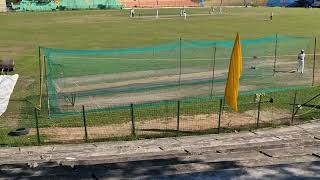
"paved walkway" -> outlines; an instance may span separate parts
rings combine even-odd
[[[52,145],[48,146],[12,148],[0,148],[0,178],[51,179],[106,179],[110,178],[121,179],[125,178],[154,179],[320,179],[320,121],[315,121],[311,123],[288,127],[272,129],[262,129],[252,132],[231,133],[227,134],[168,138],[122,142],[110,142],[82,144]]]

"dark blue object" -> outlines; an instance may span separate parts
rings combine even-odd
[[[314,2],[314,0],[268,0],[267,5],[267,6],[272,7],[308,7],[312,6],[312,5]]]

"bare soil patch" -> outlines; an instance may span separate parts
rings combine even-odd
[[[197,131],[206,130],[218,127],[218,114],[200,114],[198,115],[188,116],[186,115],[180,116],[180,131]],[[139,135],[146,134],[157,134],[169,131],[175,131],[177,126],[177,117],[170,117],[166,118],[157,119],[136,121],[135,125],[136,129],[136,133]],[[63,141],[80,140],[84,139],[84,127],[50,127],[48,128],[41,128],[40,133],[46,137],[48,141]],[[104,138],[126,136],[131,134],[131,121],[126,123],[105,125],[99,126],[94,126],[88,127],[88,135],[90,139]],[[250,110],[243,113],[236,113],[224,112],[222,118],[221,122],[221,126],[226,128],[243,126],[256,123],[256,113],[254,110]],[[261,111],[260,118],[260,122],[271,122],[276,123],[280,121],[286,120],[290,117],[290,113],[282,110],[275,110],[267,109]],[[35,133],[34,128],[30,133]]]
[[[56,84],[57,89],[59,89],[59,92],[64,93],[79,92],[92,90],[110,88],[118,87],[123,86],[129,86],[135,84],[142,84],[159,83],[163,83],[176,82],[179,78],[179,74],[174,74],[176,75],[163,75],[156,77],[150,77],[146,74],[144,78],[141,77],[137,79],[129,80],[123,80],[118,82],[114,82],[106,83],[102,82],[95,84],[88,84],[82,85],[77,82],[82,82],[82,78],[80,76],[78,80],[71,81],[70,83],[73,83],[73,87],[67,88],[63,88]],[[183,74],[181,76],[181,80],[187,80],[200,79],[211,78],[212,74],[211,70],[206,72],[202,72]],[[227,72],[227,70],[220,70],[222,71],[217,71],[216,70],[215,75],[219,76],[219,75]],[[92,76],[91,82],[92,81],[96,81],[97,77]],[[131,73],[131,74],[126,77],[136,76],[135,75],[135,73]],[[85,77],[86,82],[88,82],[88,77]],[[118,75],[113,75],[116,76]]]

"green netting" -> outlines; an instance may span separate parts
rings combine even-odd
[[[223,97],[228,67],[233,46],[233,41],[200,41],[183,39],[168,43],[141,48],[102,50],[70,50],[46,48],[42,48],[42,52],[45,57],[47,70],[48,105],[51,116],[81,113],[82,106],[90,107],[86,110],[97,112],[112,108],[128,107],[131,103],[145,105],[149,103],[162,101],[175,103],[174,101],[178,99],[186,101],[195,98],[219,98]],[[257,39],[241,41],[243,56],[243,72],[240,87],[240,95],[249,95],[259,93],[275,92],[307,87],[312,85],[313,74],[312,63],[314,40],[311,38],[276,35]],[[297,61],[297,55],[303,48],[306,53],[305,74],[296,73]]]
[[[12,7],[15,9],[19,9],[23,11],[48,11],[55,10],[57,7],[56,3],[55,3],[52,1],[43,1],[43,2],[31,0],[23,0],[19,3],[20,4]]]
[[[121,3],[117,0],[46,0],[42,1],[30,0],[22,0],[18,5],[14,5],[14,7],[13,8],[22,10],[23,11],[49,11],[54,10],[61,9],[61,7],[68,9],[97,9],[95,8],[104,9],[118,9],[122,8],[122,7]]]
[[[117,0],[60,0],[60,5],[65,7],[68,9],[84,9],[101,8],[107,8],[118,9],[122,7],[121,3]]]

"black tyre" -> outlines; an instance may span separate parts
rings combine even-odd
[[[27,135],[29,133],[29,129],[25,128],[16,128],[18,129],[14,129],[9,132],[8,135],[13,136],[18,136]]]

